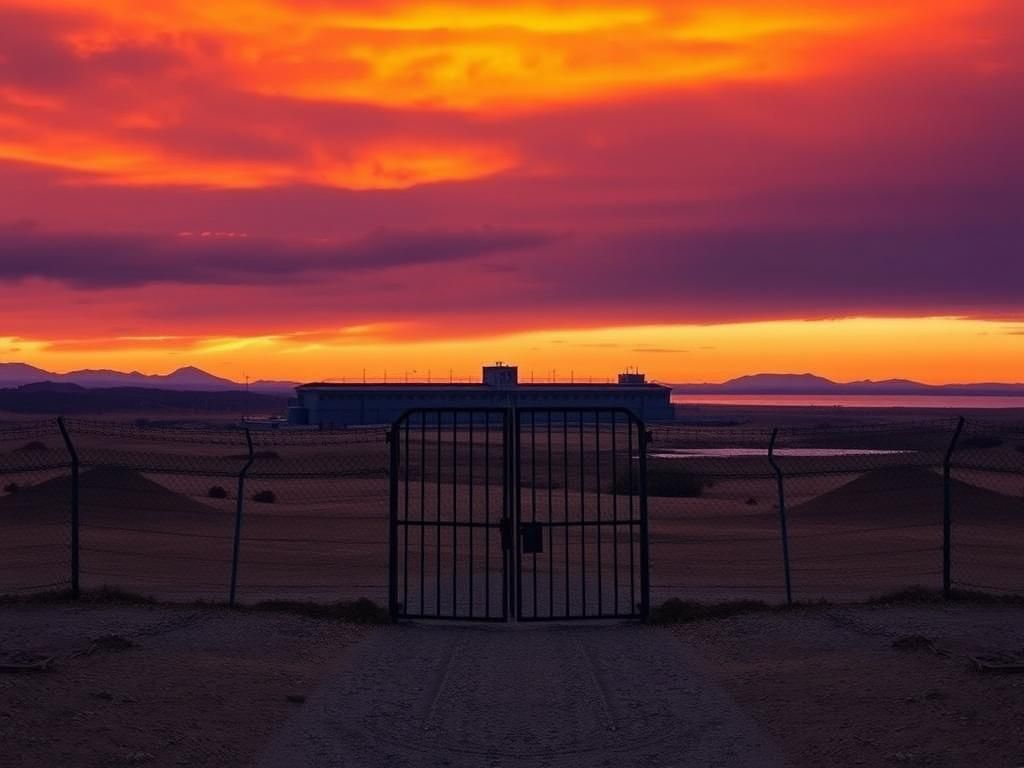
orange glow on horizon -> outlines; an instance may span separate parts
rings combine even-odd
[[[522,377],[549,378],[554,370],[558,378],[607,379],[628,366],[638,366],[656,380],[678,383],[718,382],[752,373],[813,373],[837,380],[908,378],[925,383],[1024,382],[1024,324],[937,317],[933,318],[855,318],[826,321],[782,321],[730,324],[539,330],[491,337],[402,340],[403,329],[379,326],[261,336],[179,337],[123,337],[67,342],[0,338],[0,350],[18,348],[18,359],[59,373],[92,366],[160,373],[191,364],[215,374],[240,381],[243,377],[300,381],[358,379],[364,369],[371,378],[425,378],[428,371],[438,380],[446,379],[450,368],[456,378],[477,380],[480,365],[499,358],[519,364]]]

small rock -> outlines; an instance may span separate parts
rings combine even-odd
[[[90,694],[92,697],[107,701],[112,701],[114,697],[110,692],[104,691],[95,691]]]
[[[914,752],[900,751],[887,755],[885,759],[891,762],[899,763],[903,764],[917,761],[917,756]]]
[[[88,653],[94,653],[100,651],[122,651],[137,647],[137,643],[121,635],[114,634],[99,637],[94,639],[91,644]]]
[[[286,700],[292,703],[304,703],[306,700],[306,696],[299,694],[286,694]]]
[[[914,651],[922,649],[935,650],[932,641],[921,635],[909,635],[898,638],[891,643],[894,649],[906,651]]]

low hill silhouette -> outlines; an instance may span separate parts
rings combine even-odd
[[[815,519],[819,522],[854,522],[876,525],[928,525],[941,526],[943,513],[943,478],[937,473],[921,467],[898,467],[871,471],[836,489],[789,509],[793,521]],[[951,485],[955,523],[1020,523],[1024,518],[1024,498],[1016,498],[953,479]]]
[[[286,396],[238,391],[185,391],[138,387],[127,387],[90,389],[63,382],[51,382],[24,386],[18,389],[0,389],[0,411],[43,414],[100,414],[114,412],[158,413],[162,411],[195,411],[229,413],[256,413],[283,414],[289,400]]]
[[[230,514],[201,503],[184,494],[173,491],[133,470],[107,467],[99,467],[82,472],[79,484],[80,512],[82,525],[118,525],[134,527],[158,523],[163,527],[173,522],[175,530],[190,530],[190,526],[213,522],[223,529],[221,521]],[[20,487],[16,492],[0,495],[0,524],[66,524],[70,518],[71,481],[69,476],[61,476],[37,484]]]

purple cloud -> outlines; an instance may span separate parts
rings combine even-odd
[[[47,278],[86,288],[120,287],[165,282],[234,285],[251,285],[283,280],[296,280],[312,273],[371,272],[425,264],[463,262],[495,254],[516,253],[552,243],[555,237],[540,232],[485,229],[461,231],[424,231],[380,230],[350,242],[305,241],[247,237],[226,233],[191,233],[168,237],[140,234],[48,233],[29,222],[23,221],[0,227],[0,279]]]

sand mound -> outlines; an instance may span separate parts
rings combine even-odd
[[[847,521],[852,520],[884,524],[895,522],[906,525],[941,524],[943,517],[943,479],[940,474],[921,467],[899,467],[871,471],[843,486],[790,509],[790,513],[795,520],[816,517]],[[1008,496],[954,479],[952,483],[953,522],[1011,523],[1024,521],[1024,499]]]
[[[114,524],[128,520],[138,522],[153,518],[222,518],[223,512],[202,504],[183,494],[177,493],[129,469],[101,467],[84,471],[80,477],[80,513],[83,524],[95,523]],[[0,523],[53,522],[68,522],[70,515],[71,484],[69,475],[19,489],[16,493],[0,496]]]

